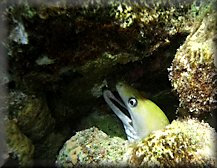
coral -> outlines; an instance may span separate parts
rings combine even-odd
[[[156,131],[152,134],[143,140],[133,145],[133,148],[131,156],[128,163],[132,166],[153,167],[199,167],[216,167],[216,161],[217,151],[215,147],[217,135],[214,129],[210,127],[207,123],[201,122],[195,119],[187,119],[183,120],[175,120],[163,130]]]
[[[216,69],[214,63],[214,57],[216,57],[216,44],[215,40],[217,27],[216,26],[217,21],[216,20],[217,13],[210,7],[203,13],[207,13],[204,18],[203,17],[201,22],[195,23],[191,34],[190,33],[185,42],[178,50],[172,63],[170,70],[169,78],[170,78],[173,88],[178,94],[180,103],[180,107],[187,109],[192,116],[198,117],[202,116],[207,113],[214,111],[216,108],[216,94],[217,90],[216,83]]]
[[[9,116],[7,116],[11,119],[15,119],[17,120],[17,124],[21,131],[26,135],[32,140],[35,141],[39,140],[49,133],[53,128],[54,126],[54,122],[55,122],[51,115],[47,106],[46,101],[41,98],[39,98],[34,95],[27,95],[22,92],[18,91],[11,91],[9,94]]]
[[[168,81],[166,69],[170,63],[176,50],[191,31],[194,24],[201,23],[195,16],[200,15],[202,0],[179,1],[175,0],[160,1],[154,0],[150,1],[146,0],[132,1],[125,0],[121,1],[109,0],[82,0],[78,1],[64,0],[57,0],[46,2],[37,0],[37,5],[32,5],[33,0],[21,1],[15,4],[10,3],[7,0],[2,2],[7,9],[0,11],[6,27],[2,32],[5,32],[4,46],[8,52],[6,57],[9,63],[8,70],[8,78],[1,78],[0,83],[11,85],[9,91],[13,90],[14,93],[10,93],[11,98],[9,110],[9,118],[17,120],[17,125],[21,132],[33,140],[36,147],[36,153],[38,158],[46,157],[46,152],[51,158],[58,147],[54,145],[53,139],[54,135],[62,136],[58,134],[47,135],[53,130],[54,124],[60,130],[66,130],[70,133],[76,130],[82,118],[87,116],[92,112],[94,112],[93,108],[100,108],[104,102],[101,97],[103,87],[109,85],[109,87],[121,79],[138,86],[141,90],[148,91],[151,95],[160,90],[166,89],[170,89],[170,84]],[[115,129],[116,125],[111,122],[109,117],[105,116],[109,121],[102,126],[102,130],[111,135],[119,135],[119,131],[115,132],[109,130],[110,128]],[[101,122],[93,117],[97,125],[101,125]],[[174,104],[170,102],[164,106],[173,106]],[[47,152],[45,146],[50,144]],[[108,122],[113,126],[107,126]],[[42,151],[44,155],[39,156]]]
[[[126,28],[132,25],[136,17],[136,14],[132,12],[132,6],[128,5],[123,3],[124,4],[119,3],[121,4],[118,4],[117,9],[114,11],[115,19],[117,19],[120,25],[120,27],[125,28]]]
[[[95,68],[95,74],[88,78],[92,85],[103,81],[105,76],[112,72],[113,67],[117,66],[119,63],[124,64],[141,60],[145,57],[149,56],[160,47],[168,44],[172,36],[181,33],[189,32],[191,26],[194,19],[192,16],[191,6],[193,0],[188,3],[184,2],[180,8],[175,2],[171,1],[169,6],[163,1],[158,4],[155,0],[150,3],[142,0],[137,3],[133,1],[126,2],[110,0],[106,2],[102,0],[95,1],[89,0],[83,0],[77,4],[82,7],[70,6],[70,1],[61,1],[47,7],[40,5],[36,7],[31,5],[26,1],[17,6],[10,6],[4,16],[7,20],[9,27],[8,39],[6,44],[9,54],[10,69],[20,87],[35,91],[42,91],[51,89],[50,85],[60,82],[62,68],[71,67],[72,71],[87,77],[92,69],[83,72],[83,68],[94,65],[100,69]],[[106,59],[102,57],[107,53],[115,59]],[[199,7],[193,9],[195,14],[199,11]],[[104,66],[109,67],[106,71],[101,71]],[[106,9],[104,5],[107,5]]]
[[[155,131],[144,139],[130,143],[126,140],[116,137],[111,138],[103,132],[94,127],[78,132],[66,142],[60,151],[56,162],[59,167],[86,166],[120,166],[139,167],[137,166],[146,167],[190,167],[194,166],[207,167],[216,167],[216,161],[217,150],[215,146],[217,135],[214,129],[210,127],[208,123],[200,122],[195,119],[185,119],[183,120],[176,120],[174,121],[164,129]]]
[[[111,0],[107,1],[101,0],[94,1],[90,0],[82,0],[76,5],[71,6],[70,1],[59,1],[48,6],[44,5],[32,6],[30,1],[20,2],[19,5],[11,5],[6,11],[4,17],[7,22],[8,28],[8,36],[5,43],[8,51],[8,57],[10,75],[14,81],[18,89],[33,93],[48,94],[49,100],[49,105],[52,109],[53,115],[58,121],[65,124],[67,119],[71,122],[89,111],[89,110],[101,95],[101,87],[104,86],[104,81],[110,81],[115,82],[121,78],[136,80],[148,75],[153,68],[150,66],[143,66],[143,63],[151,64],[145,58],[150,57],[154,57],[159,48],[166,46],[171,43],[173,37],[180,34],[189,33],[190,28],[194,19],[191,8],[192,0],[188,3],[183,3],[182,7],[177,6],[171,1],[169,6],[163,1],[159,4],[154,5],[156,1],[149,2],[141,0],[137,3],[136,1],[117,1]],[[132,78],[127,75],[135,70],[139,63],[142,74],[133,73]],[[166,56],[160,50],[159,58],[163,60]],[[199,7],[194,9],[194,13],[199,12]],[[156,62],[160,59],[152,59],[151,62]]]
[[[58,167],[72,167],[77,166],[79,167],[84,166],[90,167],[115,166],[126,165],[126,161],[127,157],[123,154],[125,154],[127,150],[127,146],[128,142],[122,139],[117,137],[111,138],[103,132],[96,128],[97,127],[93,127],[76,133],[76,135],[74,136],[66,142],[61,150],[60,150],[56,163]]]
[[[116,22],[120,27],[125,29],[138,23],[141,30],[144,34],[145,30],[142,28],[149,29],[149,26],[151,26],[149,31],[151,31],[152,26],[158,29],[160,29],[161,28],[157,26],[164,26],[164,31],[168,31],[167,33],[171,35],[176,33],[180,31],[188,31],[191,26],[194,19],[192,16],[193,11],[192,10],[192,6],[190,5],[194,4],[194,1],[190,1],[187,3],[179,4],[179,5],[172,1],[166,2],[170,4],[165,4],[165,2],[161,1],[157,2],[152,1],[148,2],[144,1],[140,1],[139,3],[133,2],[135,3],[130,3],[126,1],[124,2],[120,2],[116,1],[118,2],[112,3],[113,8],[111,11],[111,15],[115,17],[116,21]],[[199,10],[199,6],[196,7],[198,8],[194,8],[194,13],[198,12]],[[161,24],[156,24],[154,23],[158,23],[161,22]]]
[[[32,166],[32,162],[34,151],[34,147],[30,139],[25,136],[20,130],[17,125],[15,120],[6,120],[5,124],[6,130],[7,142],[9,149],[9,153],[12,153],[14,158],[17,159],[18,159],[20,166],[24,167],[31,166]]]

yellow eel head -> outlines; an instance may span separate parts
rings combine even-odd
[[[164,128],[165,126],[169,124],[169,121],[163,111],[154,103],[152,101],[145,98],[141,96],[141,94],[135,89],[124,83],[120,82],[116,85],[117,92],[122,100],[122,101],[118,100],[112,93],[111,91],[107,90],[104,91],[103,94],[105,100],[110,107],[113,111],[119,118],[122,122],[124,126],[126,134],[127,134],[128,140],[132,141],[134,140],[143,138],[150,134],[153,131]],[[121,109],[123,109],[127,110],[130,116],[131,117],[126,116]],[[117,105],[118,103],[119,107]]]

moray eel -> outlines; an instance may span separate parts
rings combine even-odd
[[[103,94],[105,100],[109,106],[122,122],[123,123],[128,140],[131,141],[137,140],[145,137],[151,133],[153,131],[158,130],[163,128],[170,123],[168,119],[162,110],[154,103],[152,101],[145,98],[141,96],[141,94],[135,89],[122,82],[118,82],[116,86],[116,89],[122,101],[118,100],[111,91],[107,90],[104,91]],[[129,117],[124,113],[121,111],[126,111],[129,113],[130,117]]]

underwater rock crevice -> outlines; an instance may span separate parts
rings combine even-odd
[[[28,101],[22,100],[24,111],[22,108],[10,106],[10,112],[8,117],[18,121],[17,125],[23,134],[33,141],[35,146],[34,159],[46,159],[46,154],[54,162],[55,154],[67,138],[76,131],[92,126],[94,122],[105,130],[114,129],[122,129],[114,124],[110,127],[102,124],[114,122],[112,117],[101,111],[106,111],[102,99],[102,93],[103,87],[113,87],[117,81],[124,80],[143,91],[161,105],[168,113],[172,113],[171,121],[176,117],[175,109],[178,103],[170,92],[171,87],[167,77],[167,70],[175,54],[170,73],[170,78],[175,91],[180,97],[180,101],[186,108],[195,110],[195,106],[190,103],[194,100],[198,103],[197,94],[192,96],[193,90],[199,93],[203,92],[205,96],[200,99],[204,100],[207,95],[206,89],[212,92],[211,98],[215,101],[214,92],[216,87],[208,78],[214,73],[213,68],[209,43],[196,52],[191,52],[194,47],[192,36],[196,34],[195,41],[206,43],[205,36],[213,33],[215,28],[211,22],[215,18],[210,7],[210,1],[167,1],[126,1],[83,0],[78,2],[62,1],[49,2],[50,6],[40,4],[31,6],[31,1],[10,6],[4,15],[8,26],[8,39],[5,44],[8,51],[10,81],[14,81],[15,86],[9,89],[26,93]],[[186,60],[192,63],[192,68],[200,67],[189,79],[184,75],[180,78],[181,72],[185,74],[189,72],[179,61],[187,56]],[[195,113],[197,117],[202,113],[206,114],[215,109],[213,104],[206,103],[207,106],[202,106],[203,101],[200,101],[200,111]],[[202,90],[199,86],[195,89],[188,87],[181,89],[191,83],[193,87],[195,84],[203,85]],[[208,25],[207,30],[200,34],[201,24]],[[207,61],[208,67],[198,62],[200,59]],[[123,135],[118,131],[109,131],[114,135]],[[208,53],[205,60],[201,56]],[[182,86],[176,87],[176,81]],[[12,97],[11,103],[17,99]],[[96,120],[96,116],[103,121]],[[79,126],[80,122],[86,126]],[[185,98],[190,95],[192,99]],[[35,98],[30,97],[37,94]],[[193,53],[196,57],[191,57]],[[181,45],[180,50],[176,51]],[[192,58],[196,59],[191,62]]]

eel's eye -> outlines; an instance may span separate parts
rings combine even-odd
[[[131,107],[136,107],[138,103],[136,99],[137,98],[129,98],[128,103],[130,106]]]

